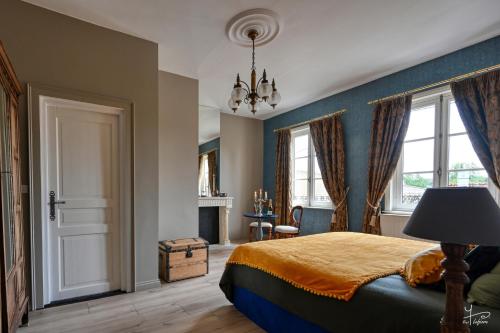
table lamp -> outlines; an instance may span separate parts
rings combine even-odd
[[[468,244],[496,246],[500,245],[500,208],[490,194],[487,188],[475,188],[458,187],[454,188],[431,188],[426,190],[410,218],[403,231],[406,235],[431,240],[440,241],[442,250],[446,257],[441,264],[444,269],[443,276],[446,286],[446,306],[444,315],[441,320],[441,333],[461,332],[470,332],[469,326],[463,321],[464,313],[464,305],[463,286],[470,281],[465,273],[469,269],[468,265],[464,260],[464,255]]]

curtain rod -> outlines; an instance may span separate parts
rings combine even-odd
[[[312,122],[324,119],[335,116],[340,115],[348,111],[347,109],[342,109],[323,116],[318,117],[305,121],[288,126],[276,129],[274,129],[274,133],[282,130],[291,129],[305,125],[306,125]]]
[[[500,69],[500,64],[498,64],[493,66],[485,68],[464,74],[460,75],[444,80],[407,91],[389,96],[374,100],[368,102],[369,105],[374,104],[380,102],[389,100],[411,94],[411,95],[417,93],[421,92],[442,86],[454,82],[459,81],[492,71]]]

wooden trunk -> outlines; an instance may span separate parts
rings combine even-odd
[[[27,318],[28,297],[27,293],[26,276],[25,230],[23,221],[22,210],[21,178],[18,98],[21,93],[21,87],[15,75],[14,70],[0,41],[0,173],[0,261],[1,332],[14,332],[17,328],[21,321],[26,322]]]
[[[170,282],[208,274],[208,242],[201,238],[185,238],[187,239],[169,240],[159,242],[159,268],[160,278],[168,282]]]

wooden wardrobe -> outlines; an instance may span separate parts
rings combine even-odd
[[[26,277],[25,237],[22,210],[19,134],[18,107],[18,99],[21,92],[21,87],[3,46],[0,41],[0,185],[0,287],[1,309],[0,324],[1,332],[10,333],[15,331],[21,322],[26,323],[28,318],[28,303]]]

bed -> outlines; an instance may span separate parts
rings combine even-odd
[[[271,266],[267,267],[259,263],[272,260],[281,261],[284,253],[277,249],[291,248],[292,253],[298,249],[307,251],[309,244],[316,244],[312,247],[318,250],[317,242],[322,243],[328,253],[351,251],[347,245],[335,246],[337,233],[309,236],[292,239],[269,241],[242,245],[240,250],[235,250],[237,261],[233,255],[229,260],[220,282],[221,289],[238,310],[268,332],[333,332],[337,333],[350,332],[439,332],[439,322],[444,310],[445,294],[428,288],[413,288],[397,273],[377,276],[372,279],[365,279],[349,297],[340,297],[331,291],[331,278],[321,272],[317,273],[311,270],[310,262],[288,262],[283,266],[295,271],[294,275],[287,275]],[[471,332],[500,332],[500,311],[465,303],[471,326]],[[416,248],[420,247],[425,248],[426,244],[408,243],[404,240],[397,239],[395,244],[399,246],[410,244]],[[302,267],[312,272],[311,278],[307,279],[297,269]],[[249,253],[256,253],[257,259],[242,260]],[[350,254],[354,263],[363,254]],[[304,282],[316,284],[311,288],[305,287]],[[290,255],[292,261],[302,254]],[[360,235],[360,241],[364,243],[365,235]],[[324,256],[329,256],[321,252],[321,260],[325,260]],[[325,282],[330,283],[328,287],[323,289]],[[306,253],[307,259],[315,256]],[[353,248],[358,245],[354,241]],[[407,248],[407,253],[413,251]]]

